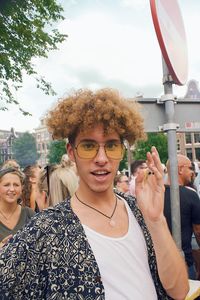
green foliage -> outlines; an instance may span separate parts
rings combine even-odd
[[[17,161],[23,169],[25,166],[35,164],[38,158],[37,148],[36,147],[36,143],[35,139],[33,135],[27,132],[24,133],[24,134],[15,140],[14,139],[13,146],[13,158],[17,160]]]
[[[51,142],[49,148],[48,159],[50,164],[59,163],[60,163],[62,155],[66,153],[66,141],[64,140],[56,140]]]
[[[119,166],[119,170],[120,172],[124,170],[124,169],[127,170],[128,169],[127,154],[127,149],[123,158],[120,162]]]
[[[50,83],[46,82],[44,78],[39,76],[35,70],[32,61],[33,58],[40,57],[47,57],[49,51],[57,49],[57,44],[63,42],[67,35],[60,34],[57,29],[51,29],[52,23],[56,22],[65,18],[61,14],[63,8],[57,4],[57,0],[5,0],[0,5],[0,102],[0,110],[7,110],[7,104],[11,103],[19,105],[14,96],[12,90],[17,90],[22,86],[24,70],[27,75],[33,75],[37,83],[37,87],[43,90],[47,94],[55,94],[51,87]],[[19,107],[23,114],[30,114]]]
[[[149,133],[147,134],[148,138],[146,141],[139,141],[136,146],[134,153],[134,160],[139,159],[146,159],[146,153],[151,150],[151,147],[154,146],[156,147],[160,156],[162,163],[166,163],[166,162],[168,158],[168,147],[167,136],[163,133]]]

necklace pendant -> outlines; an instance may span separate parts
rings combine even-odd
[[[113,219],[112,220],[111,218],[109,223],[111,227],[115,227],[116,223]]]

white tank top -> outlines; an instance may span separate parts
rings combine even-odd
[[[103,235],[91,229],[87,226],[83,225],[90,245],[92,249],[99,267],[105,291],[105,299],[108,300],[151,300],[156,300],[157,296],[149,268],[146,245],[142,231],[126,201],[123,200],[128,211],[129,223],[129,228],[127,234],[119,238],[114,238]]]

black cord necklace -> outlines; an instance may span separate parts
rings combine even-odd
[[[75,195],[78,201],[84,205],[94,210],[104,216],[110,220],[109,222],[110,226],[114,227],[115,226],[115,222],[116,221],[112,220],[112,218],[116,210],[117,206],[117,196],[115,196],[116,199],[114,208],[112,214],[109,216],[105,214],[97,209],[87,204],[81,200],[79,198],[75,192]]]

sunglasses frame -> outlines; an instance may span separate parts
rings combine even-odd
[[[108,143],[112,142],[112,141],[108,141],[103,145],[106,156],[110,159],[121,160],[124,156],[126,148],[123,142],[120,141],[119,143],[121,146],[121,157],[117,158],[110,157],[107,153],[107,151],[105,147]],[[91,157],[84,157],[80,156],[78,149],[78,148],[81,143],[88,142],[86,141],[80,141],[77,146],[73,146],[76,151],[78,156],[80,157],[78,158],[85,159],[91,159],[95,158],[98,153],[100,146],[100,144],[98,142],[94,141],[87,141],[93,143],[97,145],[98,145],[98,147],[95,155]],[[116,143],[116,141],[113,141],[114,142]]]

